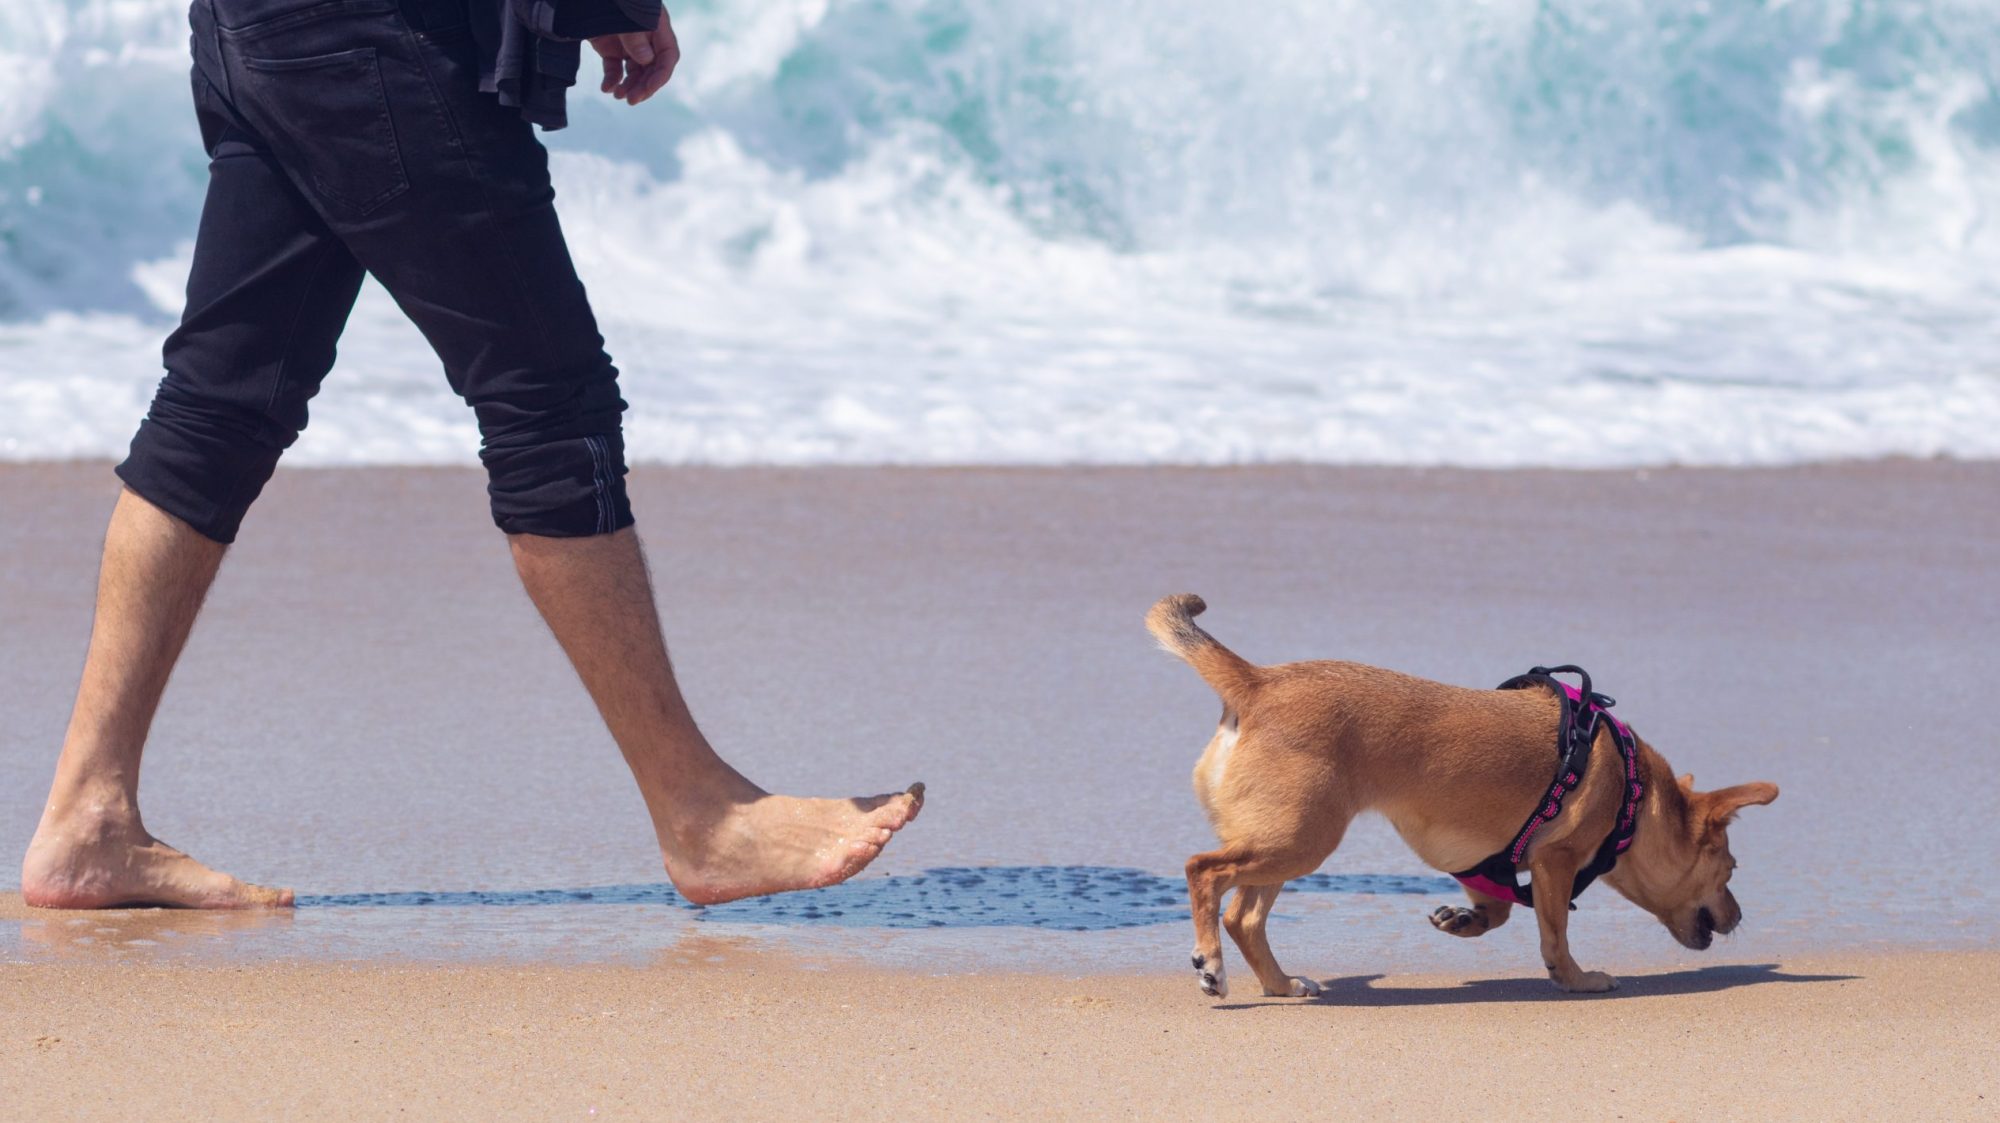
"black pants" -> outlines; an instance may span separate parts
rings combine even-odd
[[[164,348],[166,375],[118,473],[131,489],[212,539],[227,543],[306,419],[366,271],[380,281],[435,348],[451,386],[476,412],[494,519],[506,532],[558,536],[601,535],[628,525],[617,378],[557,224],[544,150],[518,113],[477,90],[478,69],[460,0],[196,0],[192,8],[195,104],[212,169],[181,323]]]

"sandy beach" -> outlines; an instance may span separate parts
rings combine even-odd
[[[639,1115],[702,1109],[761,1116],[902,1113],[1289,1116],[1432,1115],[1489,1099],[1600,1118],[1972,1118],[1993,1112],[1999,899],[1967,871],[2000,850],[2000,784],[1984,701],[2000,670],[1998,465],[1889,462],[1757,471],[1486,472],[1367,469],[638,469],[632,483],[674,648],[696,710],[724,751],[769,785],[824,793],[930,784],[927,812],[862,879],[834,890],[697,911],[665,889],[636,798],[580,689],[521,595],[482,504],[482,477],[467,469],[283,470],[245,527],[168,694],[145,765],[148,826],[232,873],[297,888],[302,907],[287,915],[47,914],[0,902],[0,1091],[13,1114],[386,1116]],[[1183,976],[1188,933],[1178,866],[1210,841],[1186,779],[1215,714],[1206,687],[1148,645],[1138,621],[1156,595],[1201,592],[1217,635],[1257,660],[1348,657],[1469,685],[1495,682],[1537,662],[1582,662],[1640,731],[1705,787],[1769,778],[1785,793],[1732,831],[1745,927],[1706,955],[1686,951],[1614,893],[1588,893],[1571,927],[1580,960],[1626,980],[1608,999],[1564,1000],[1542,983],[1530,924],[1467,942],[1438,937],[1421,918],[1453,891],[1378,823],[1362,822],[1323,871],[1280,899],[1272,939],[1289,969],[1333,982],[1326,1002],[1205,1001]],[[0,466],[0,671],[9,685],[0,750],[0,837],[21,846],[32,830],[87,635],[96,549],[115,484],[102,463]]]
[[[1539,979],[1449,976],[1339,977],[1320,1002],[1242,998],[1213,1005],[1182,978],[1002,974],[931,977],[857,969],[803,970],[791,962],[663,962],[647,968],[399,967],[283,964],[251,968],[0,967],[0,1087],[10,1118],[327,1118],[1021,1118],[1428,1119],[1482,1110],[1599,1119],[1985,1119],[2000,1105],[2000,955],[1965,953],[1834,957],[1634,976],[1609,998],[1562,998]]]
[[[1309,3],[783,0],[617,0],[0,0],[0,830],[0,1120],[894,1119],[2000,1121],[2000,0]],[[1385,807],[1445,867],[1538,844],[1543,907],[1564,895],[1549,855],[1608,770],[1569,777],[1550,721],[1548,774],[1505,788],[1477,769],[1537,764],[1533,725],[1500,729],[1507,702],[1349,674],[1328,737],[1391,714],[1426,732],[1326,764],[1289,736],[1304,707],[1232,706],[1146,631],[1148,608],[1175,593],[1202,597],[1201,629],[1255,664],[1343,660],[1482,691],[1541,667],[1576,666],[1647,745],[1645,814],[1568,917],[1568,956],[1623,986],[1589,997],[1554,990],[1531,907],[1485,931],[1436,914],[1469,890],[1419,859],[1382,815],[1305,826],[1339,849],[1282,887],[1243,887],[1285,976],[1319,981],[1322,998],[1270,1000],[1228,937],[1223,998],[1198,989],[1187,867],[1219,844],[1189,781],[1224,717],[1205,778],[1250,880],[1272,876],[1273,797]],[[717,819],[717,798],[747,795],[696,748],[664,676],[628,538],[572,548],[516,542],[533,585],[620,731],[622,750],[528,595],[490,511],[555,534],[620,524],[624,467],[679,692],[709,743],[763,791],[815,798],[924,793],[918,821],[824,824],[842,808],[771,801]],[[285,451],[186,635],[186,593],[214,559],[127,505],[90,685],[78,704],[116,475],[136,438],[134,485],[224,536],[272,447]],[[145,846],[144,834],[297,907],[258,911],[28,909],[24,901],[240,900],[228,882]],[[668,881],[661,838],[694,897],[855,876],[814,891],[696,906]],[[1686,946],[1612,883],[1677,911]],[[181,651],[149,728],[164,654]]]

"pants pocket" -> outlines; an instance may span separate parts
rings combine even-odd
[[[256,104],[287,134],[298,168],[327,206],[349,217],[362,217],[408,189],[409,182],[390,112],[376,49],[369,47],[310,57],[274,59],[243,56],[239,100]]]

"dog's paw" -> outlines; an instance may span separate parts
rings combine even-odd
[[[1298,998],[1315,998],[1321,995],[1322,989],[1318,983],[1312,980],[1301,977],[1292,977],[1289,981],[1289,989],[1286,996]]]
[[[1430,914],[1428,918],[1433,927],[1444,933],[1461,937],[1471,937],[1482,935],[1487,929],[1483,916],[1470,908],[1446,905],[1440,907]]]
[[[1191,959],[1202,993],[1210,997],[1226,998],[1228,994],[1228,986],[1225,969],[1220,956],[1208,957],[1197,948],[1192,954]]]
[[[1582,971],[1568,981],[1557,979],[1552,980],[1559,989],[1569,993],[1603,993],[1618,989],[1618,980],[1608,973],[1597,971]]]

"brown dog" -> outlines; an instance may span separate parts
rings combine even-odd
[[[1240,658],[1192,621],[1206,607],[1198,596],[1164,598],[1149,613],[1146,626],[1164,647],[1193,666],[1224,700],[1223,717],[1194,771],[1194,788],[1222,845],[1188,860],[1186,871],[1197,938],[1192,958],[1204,994],[1227,995],[1217,918],[1223,894],[1236,890],[1224,923],[1268,995],[1309,997],[1320,990],[1313,981],[1286,975],[1271,953],[1264,928],[1284,882],[1312,872],[1334,851],[1355,814],[1378,810],[1426,863],[1442,871],[1467,870],[1506,844],[1550,786],[1561,701],[1545,690],[1467,690],[1351,662],[1310,662],[1260,667]],[[1632,843],[1603,881],[1659,919],[1682,945],[1698,950],[1737,927],[1742,913],[1727,884],[1734,867],[1725,828],[1743,806],[1773,802],[1779,790],[1769,782],[1696,792],[1690,775],[1674,779],[1664,758],[1639,739],[1639,767],[1645,790]],[[1610,832],[1623,803],[1622,757],[1601,725],[1588,769],[1558,814],[1534,835],[1522,864],[1532,877],[1542,956],[1554,985],[1571,992],[1602,992],[1617,986],[1609,974],[1581,969],[1569,953],[1566,930],[1573,879]],[[1468,889],[1471,907],[1441,907],[1429,916],[1434,927],[1453,936],[1477,937],[1507,921],[1513,903]]]

